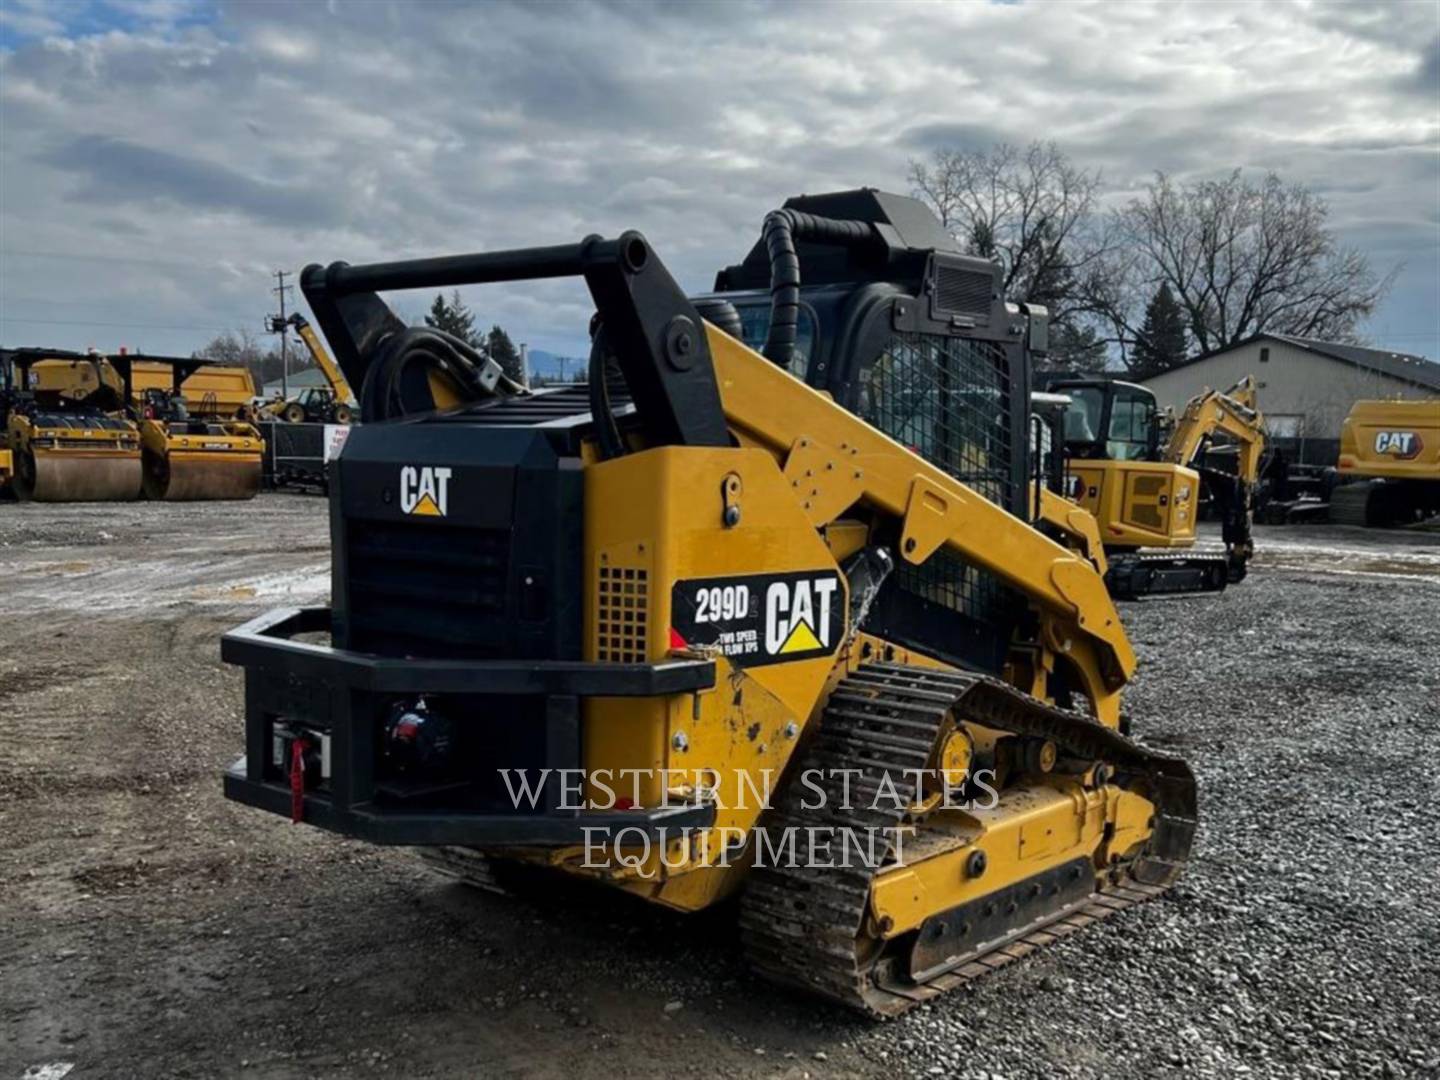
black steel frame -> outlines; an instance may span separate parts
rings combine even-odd
[[[703,804],[605,812],[558,809],[560,798],[546,799],[551,808],[540,813],[433,813],[378,807],[375,771],[375,724],[388,703],[421,694],[537,695],[545,698],[546,754],[543,766],[552,770],[555,796],[561,781],[558,771],[582,768],[582,697],[654,697],[709,689],[715,685],[715,663],[710,660],[671,660],[650,664],[630,664],[524,660],[429,660],[385,657],[293,640],[297,635],[330,631],[329,608],[274,609],[223,636],[221,659],[246,668],[246,754],[229,767],[223,781],[227,798],[283,815],[291,813],[291,789],[283,779],[267,776],[266,764],[277,720],[323,727],[331,737],[332,777],[328,790],[307,790],[302,798],[305,822],[380,844],[408,845],[517,846],[560,846],[583,843],[589,829],[637,828],[652,835],[664,830],[711,827],[715,806]]]

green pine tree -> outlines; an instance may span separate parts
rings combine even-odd
[[[1037,367],[1041,371],[1075,373],[1092,373],[1102,371],[1106,364],[1108,351],[1106,343],[1100,339],[1094,328],[1088,325],[1064,321],[1051,324],[1048,355],[1038,362]]]
[[[474,327],[475,317],[461,299],[457,289],[452,294],[448,302],[442,293],[437,295],[425,319],[426,325],[449,334],[480,350],[483,346],[483,337],[476,332]]]
[[[1142,380],[1171,369],[1184,361],[1187,353],[1187,337],[1185,315],[1172,293],[1168,284],[1163,282],[1147,306],[1144,319],[1134,348],[1127,361],[1131,377]]]
[[[505,330],[498,325],[494,325],[488,334],[487,345],[490,357],[499,363],[507,376],[517,382],[523,382],[524,378],[523,366],[519,351]]]

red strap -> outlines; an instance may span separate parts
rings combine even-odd
[[[292,823],[300,823],[303,817],[305,774],[304,754],[305,739],[297,738],[292,741],[290,776],[291,796],[291,815]]]

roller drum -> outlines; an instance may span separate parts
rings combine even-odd
[[[140,497],[142,486],[142,467],[139,453],[98,457],[80,457],[62,453],[25,451],[17,455],[14,487],[18,498],[24,501],[51,502],[91,502],[136,500]]]
[[[256,496],[260,486],[262,470],[260,456],[256,454],[157,455],[147,453],[144,474],[144,492],[147,499],[161,501],[246,500]]]

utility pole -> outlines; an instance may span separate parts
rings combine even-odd
[[[285,283],[285,278],[292,273],[278,269],[275,273],[277,280],[277,287],[271,290],[279,297],[279,314],[278,318],[272,316],[269,321],[269,328],[280,335],[280,348],[282,363],[282,395],[285,400],[289,401],[288,386],[288,329],[286,307],[286,293],[294,287]]]

